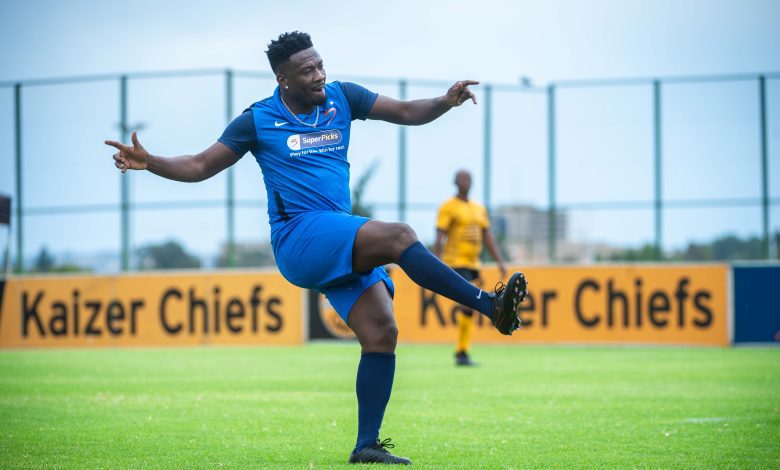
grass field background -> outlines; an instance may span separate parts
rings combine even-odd
[[[381,435],[393,438],[396,453],[411,458],[417,468],[780,468],[780,348],[476,347],[473,354],[482,367],[467,369],[454,367],[451,347],[400,345],[394,389]],[[301,347],[126,349],[0,351],[0,467],[121,468],[354,468],[345,464],[355,440],[357,410],[353,387],[360,348],[354,344],[312,344]]]

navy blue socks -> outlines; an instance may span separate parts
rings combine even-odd
[[[355,451],[357,451],[376,443],[386,407],[390,397],[395,369],[395,353],[363,353],[357,370],[356,391],[358,402],[358,434]],[[413,281],[424,288],[437,293],[463,305],[470,307],[490,317],[492,313],[493,296],[471,284],[442,262],[418,241],[413,244],[401,254],[398,264]]]
[[[492,318],[492,296],[471,284],[442,262],[418,241],[413,244],[402,253],[399,259],[398,264],[413,281],[425,289],[435,292],[463,305],[470,307]]]
[[[375,444],[378,437],[386,406],[390,397],[394,375],[396,357],[394,353],[363,353],[358,367],[356,383],[356,391],[358,402],[358,434],[355,451],[357,451],[370,445]]]

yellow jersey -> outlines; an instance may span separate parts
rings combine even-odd
[[[478,269],[480,264],[479,257],[481,253],[483,241],[482,236],[484,230],[489,228],[489,219],[485,208],[480,204],[470,201],[465,201],[453,196],[440,207],[436,224],[436,228],[445,232],[447,236],[447,240],[442,252],[442,259],[445,264],[455,268],[461,268]]]

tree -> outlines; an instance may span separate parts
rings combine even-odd
[[[238,243],[234,245],[235,255],[235,263],[233,267],[238,267],[253,268],[265,266],[274,266],[274,260],[271,246],[267,243],[261,244],[244,244]],[[217,267],[228,267],[228,256],[226,245],[221,251],[217,260]]]
[[[186,252],[185,249],[177,242],[172,240],[159,244],[153,244],[147,245],[139,249],[140,269],[166,269],[189,268],[201,268],[201,261],[197,257]]]
[[[654,244],[645,244],[637,249],[629,249],[609,255],[596,257],[598,261],[627,261],[631,262],[656,261],[664,258],[659,255]]]
[[[51,271],[54,264],[54,260],[53,256],[49,253],[47,247],[43,246],[39,252],[36,258],[33,271],[36,272],[47,272]]]
[[[90,272],[91,269],[71,263],[64,263],[58,264],[54,256],[49,253],[47,247],[43,246],[41,249],[35,259],[33,267],[29,272],[38,273],[58,273],[81,272]]]
[[[758,237],[752,237],[745,240],[742,240],[732,235],[715,240],[712,245],[712,258],[716,260],[743,259],[760,259],[764,257],[764,249],[763,240]]]
[[[684,249],[660,256],[656,256],[655,246],[648,244],[644,245],[638,249],[628,249],[600,259],[610,261],[641,261],[664,260],[689,261],[723,261],[746,260],[756,260],[765,259],[763,239],[759,237],[750,237],[746,239],[742,239],[732,234],[728,234],[715,239],[710,242],[690,242]],[[780,231],[771,236],[780,244]]]
[[[369,181],[378,167],[379,163],[378,159],[375,159],[358,179],[354,186],[352,193],[352,214],[367,217],[372,217],[373,213],[373,207],[369,205],[365,205],[363,199],[366,187]]]

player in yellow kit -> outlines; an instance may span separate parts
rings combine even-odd
[[[436,240],[433,252],[465,279],[480,287],[482,283],[479,270],[480,266],[479,258],[484,244],[497,263],[502,279],[507,275],[502,258],[496,247],[490,228],[489,217],[484,206],[469,200],[468,194],[471,187],[471,174],[465,170],[461,170],[456,173],[455,182],[457,194],[442,205],[439,210],[436,226]],[[467,307],[461,306],[457,315],[458,333],[456,348],[456,365],[475,366],[468,353],[473,329],[473,310]]]

